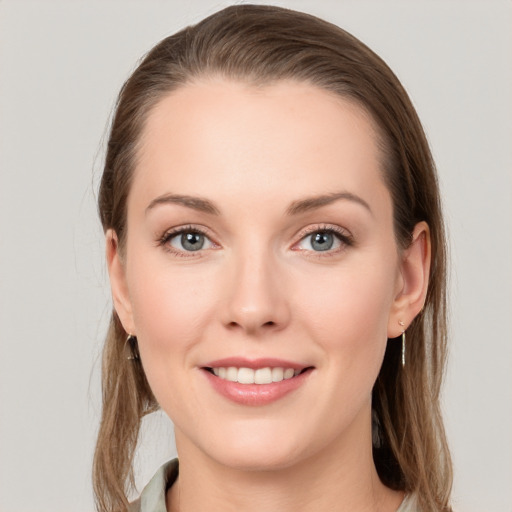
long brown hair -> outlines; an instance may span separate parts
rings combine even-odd
[[[446,301],[446,246],[437,179],[433,161],[421,124],[407,94],[394,74],[378,56],[356,38],[334,25],[306,14],[271,6],[237,5],[225,9],[163,40],[146,55],[121,90],[112,123],[99,195],[99,211],[103,228],[115,230],[122,251],[126,232],[126,207],[132,176],[137,163],[138,147],[148,114],[165,95],[193,80],[215,75],[255,84],[266,84],[285,79],[306,82],[353,100],[370,113],[380,130],[384,175],[394,204],[394,226],[398,247],[407,247],[415,224],[423,219],[431,227],[432,263],[428,292],[424,308],[407,330],[407,365],[402,368],[400,361],[400,343],[389,340],[383,364],[373,390],[374,459],[381,481],[391,488],[416,493],[422,511],[448,511],[452,477],[451,462],[442,421],[439,398],[447,350]],[[126,334],[114,310],[104,349],[102,371],[103,409],[95,454],[93,479],[98,511],[117,512],[127,509],[126,493],[133,482],[133,462],[141,417],[159,408],[144,375],[141,362],[126,359]]]

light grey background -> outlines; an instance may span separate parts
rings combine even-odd
[[[98,358],[110,307],[101,235],[94,202],[102,155],[102,138],[117,91],[142,53],[165,36],[229,3],[212,1],[48,1],[0,0],[0,510],[7,512],[93,511],[90,469],[100,404]],[[438,165],[452,247],[452,347],[444,400],[447,428],[455,463],[454,503],[459,512],[512,512],[512,99],[512,3],[508,1],[340,1],[289,0],[274,3],[321,15],[356,34],[388,62],[409,91],[426,128]],[[161,462],[173,454],[169,423],[158,416],[149,420],[137,463],[139,484],[143,484]]]

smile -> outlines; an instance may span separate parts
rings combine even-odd
[[[316,368],[290,361],[268,358],[253,360],[235,357],[210,362],[201,368],[211,387],[222,396],[232,402],[246,406],[263,406],[279,400],[305,385]]]
[[[244,367],[236,368],[238,367],[229,366],[231,367],[221,367],[209,368],[213,374],[221,379],[232,382],[237,382],[243,384],[267,384],[280,382],[284,380],[290,379],[300,374],[301,370],[291,368],[277,367],[268,367],[256,369]]]

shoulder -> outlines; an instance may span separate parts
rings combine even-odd
[[[178,475],[179,468],[177,459],[174,459],[161,466],[149,482],[144,488],[139,498],[131,503],[128,512],[166,512],[165,498],[167,489],[169,489],[175,481]]]
[[[128,512],[140,512],[140,498],[139,498],[134,501],[130,503],[128,508]]]

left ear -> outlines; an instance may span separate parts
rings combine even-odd
[[[402,253],[399,272],[399,288],[395,297],[390,314],[388,326],[388,338],[394,338],[400,336],[422,309],[424,305],[428,288],[431,257],[430,229],[425,221],[417,223],[412,234],[412,242]],[[398,322],[403,322],[403,326]]]

